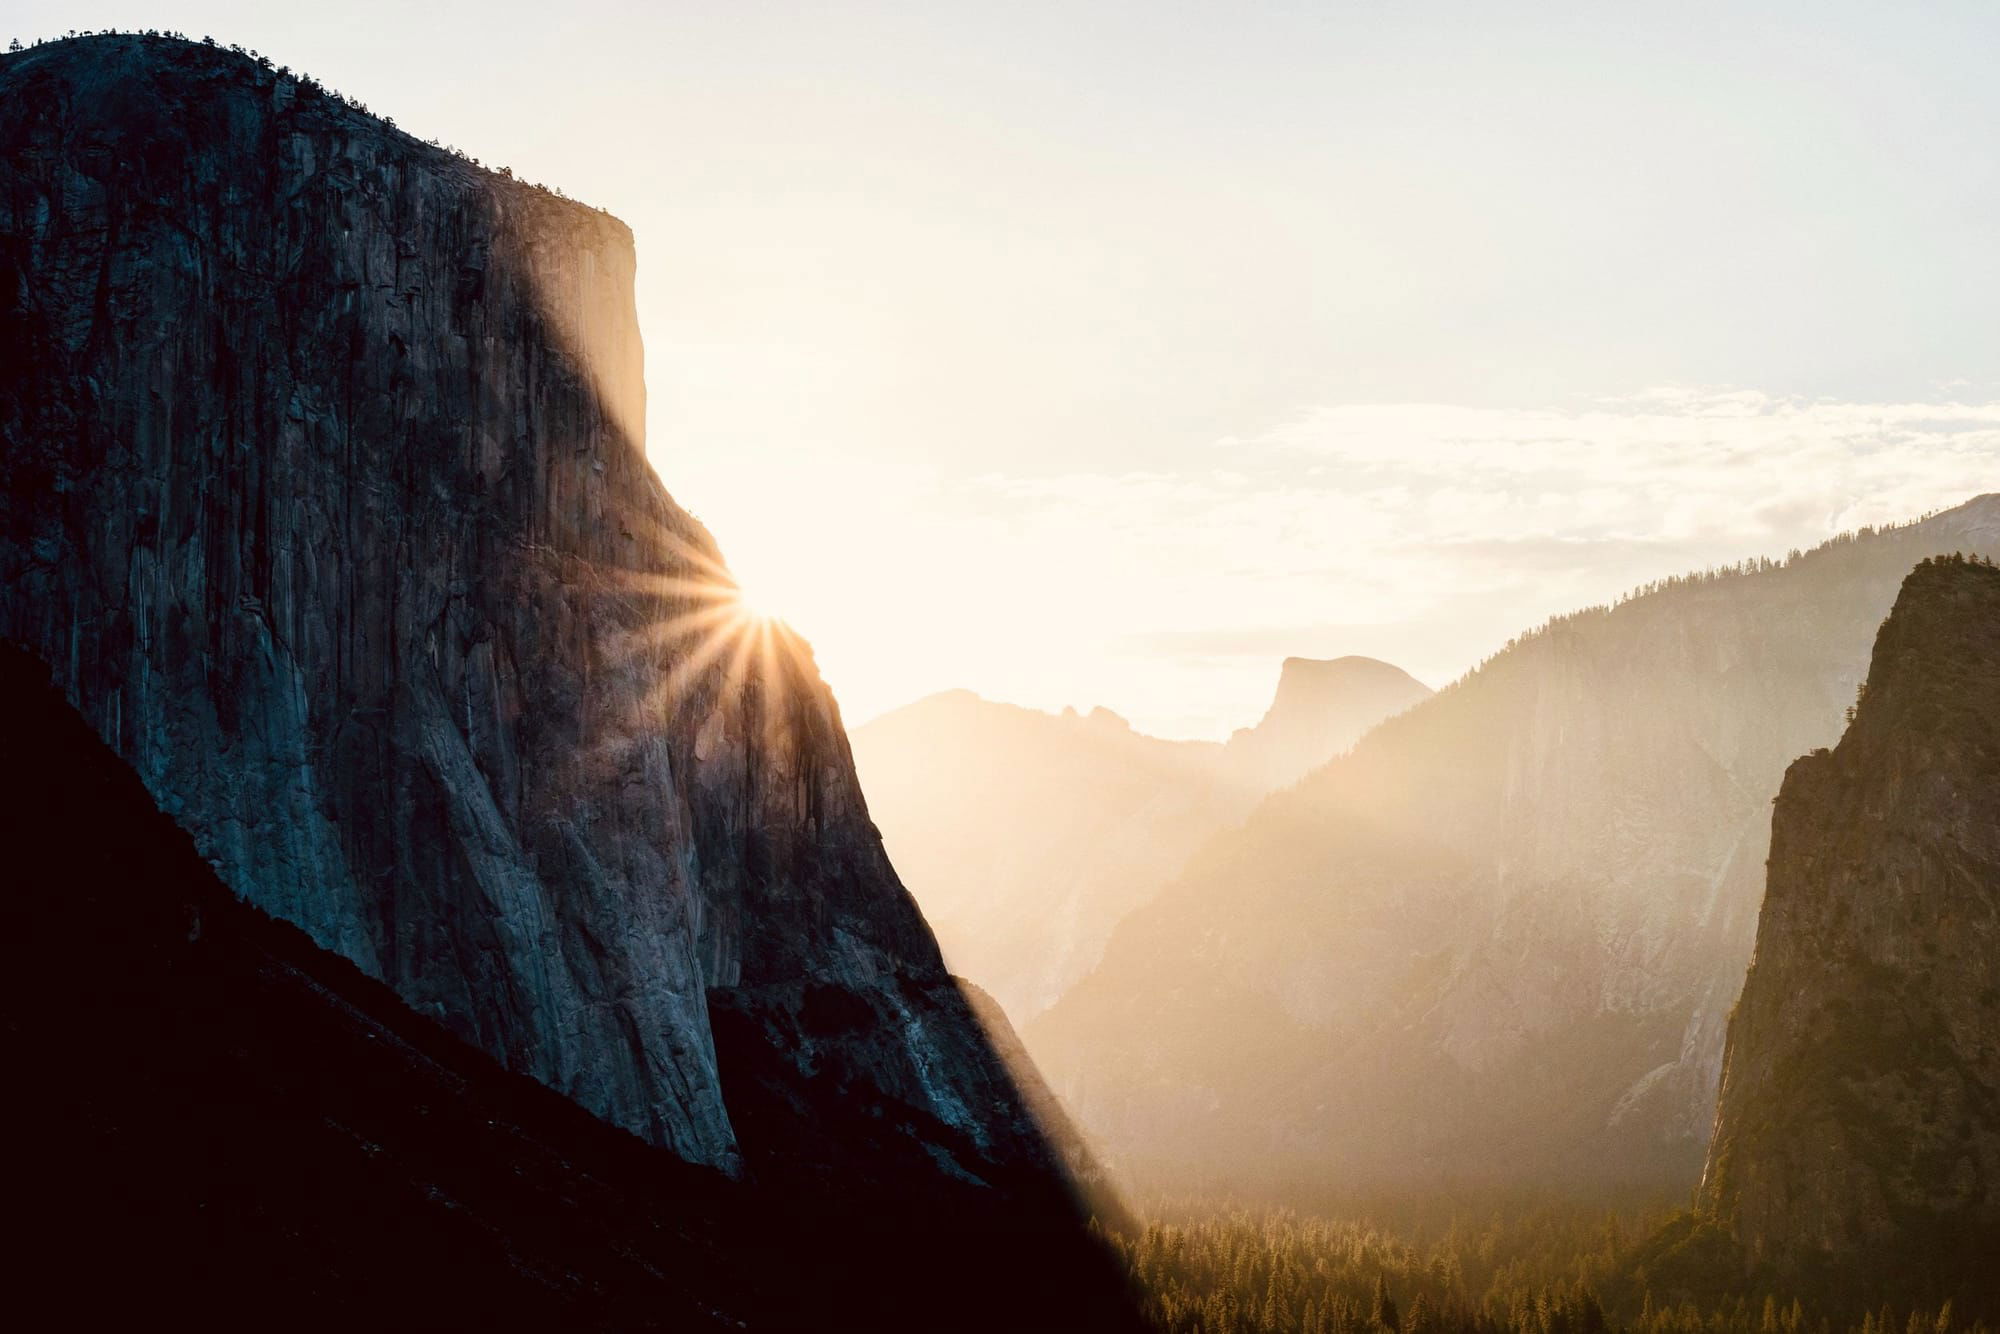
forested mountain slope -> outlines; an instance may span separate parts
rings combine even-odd
[[[1410,1184],[1424,1180],[1693,1182],[1713,1117],[1726,1017],[1743,981],[1762,893],[1771,801],[1793,756],[1835,739],[1903,575],[1927,554],[2000,550],[2000,496],[1987,495],[1913,525],[1845,537],[1789,561],[1667,582],[1615,605],[1561,618],[1514,643],[1459,682],[1369,734],[1356,748],[1206,845],[1174,887],[1118,927],[1098,968],[1029,1029],[1028,1040],[1059,1091],[1127,1171],[1287,1189],[1299,1179]]]

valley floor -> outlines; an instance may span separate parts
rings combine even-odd
[[[1673,1200],[1624,1200],[1616,1206],[1532,1199],[1414,1200],[1325,1210],[1299,1210],[1195,1198],[1159,1197],[1142,1203],[1142,1230],[1113,1240],[1142,1294],[1151,1323],[1170,1334],[1456,1334],[1593,1334],[1614,1329],[1649,1334],[1978,1334],[1995,1328],[1977,1293],[1915,1310],[1836,1311],[1822,1294],[1769,1292],[1729,1272],[1715,1237]]]

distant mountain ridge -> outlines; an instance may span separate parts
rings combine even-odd
[[[953,691],[929,697],[855,728],[852,747],[872,816],[955,970],[989,990],[1018,1024],[1047,1007],[1092,966],[1114,923],[1168,882],[1205,838],[1245,816],[1259,798],[1343,750],[1369,728],[1430,693],[1401,670],[1366,657],[1285,660],[1271,708],[1257,726],[1240,730],[1226,743],[1164,740],[1145,735],[1107,708],[1053,715]]]
[[[1097,968],[1027,1027],[1026,1040],[1083,1125],[1130,1172],[1150,1182],[1197,1167],[1211,1181],[1278,1190],[1304,1175],[1351,1184],[1443,1180],[1543,1184],[1566,1180],[1692,1183],[1712,1121],[1725,1021],[1750,955],[1773,795],[1793,756],[1832,740],[1866,668],[1868,648],[1908,569],[1925,555],[2000,549],[2000,496],[1988,495],[1915,524],[1843,536],[1795,559],[1669,581],[1615,605],[1560,618],[1529,634],[1202,847],[1178,882],[1118,925]]]

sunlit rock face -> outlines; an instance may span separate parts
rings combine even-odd
[[[923,699],[856,729],[853,749],[871,804],[897,866],[920,901],[954,971],[988,989],[1018,1024],[1038,1016],[1095,966],[1116,923],[1165,888],[1203,842],[1244,817],[1261,797],[1342,752],[1371,727],[1431,693],[1401,670],[1368,658],[1286,659],[1272,708],[1256,726],[1239,730],[1226,744],[1147,737],[1106,709],[1051,715],[954,691]]]
[[[842,1171],[888,1163],[1041,1189],[1053,1160],[891,868],[865,810],[835,705],[797,641],[735,624],[714,541],[663,489],[645,461],[632,236],[614,218],[472,166],[252,60],[184,42],[101,36],[0,57],[0,471],[0,632],[29,646],[237,891],[383,978],[418,1009],[614,1121],[701,1163],[756,1169],[832,1103],[878,1127],[877,1139],[848,1145]],[[757,1109],[755,1134],[733,1121],[736,1104]]]
[[[1741,1245],[1744,1260],[1792,1280],[1901,1275],[1900,1296],[1933,1279],[1942,1298],[1977,1276],[2000,1296],[1991,1261],[2000,1251],[2000,807],[2000,570],[1961,562],[1935,562],[1912,572],[1876,642],[1867,689],[1839,746],[1802,757],[1787,772],[1773,815],[1769,878],[1749,974],[1729,1028],[1728,1053],[1701,1202]]]
[[[1140,1176],[1200,1168],[1213,1179],[1285,1189],[1304,1179],[1376,1184],[1434,1180],[1543,1184],[1567,1179],[1692,1186],[1712,1123],[1727,1019],[1751,955],[1773,799],[1793,757],[1837,738],[1877,629],[1910,566],[1929,553],[2000,550],[2000,496],[1987,496],[1913,526],[1843,539],[1781,566],[1686,580],[1550,624],[1396,719],[1196,853],[1183,877],[1115,930],[1100,965],[1024,1034],[1043,1069],[1112,1157]]]

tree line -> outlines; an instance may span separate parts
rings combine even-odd
[[[24,45],[17,36],[10,41],[8,51],[12,53],[69,40],[109,36],[134,38],[146,41],[225,50],[245,58],[277,80],[293,83],[298,93],[307,98],[321,98],[362,115],[373,115],[366,103],[321,83],[311,76],[274,63],[269,57],[237,44],[223,44],[207,34],[197,40],[177,31],[154,29],[125,30],[108,28],[70,30],[58,38],[36,39]],[[505,165],[488,169],[479,158],[434,137],[421,142],[478,169],[486,170],[548,196],[586,207],[608,216],[607,210],[575,200],[558,187],[527,181]],[[398,129],[395,119],[383,116],[381,123],[391,130]]]
[[[1710,1272],[1707,1282],[1687,1283],[1685,1264],[1652,1267],[1659,1235],[1687,1217],[1661,1208],[1629,1214],[1572,1206],[1524,1207],[1453,1216],[1446,1225],[1403,1232],[1373,1221],[1315,1216],[1288,1209],[1169,1200],[1150,1207],[1142,1230],[1105,1234],[1137,1288],[1151,1324],[1165,1334],[1647,1334],[1997,1334],[1983,1319],[1963,1319],[1952,1305],[1834,1315],[1821,1310],[1811,1294],[1754,1293],[1734,1273]]]

